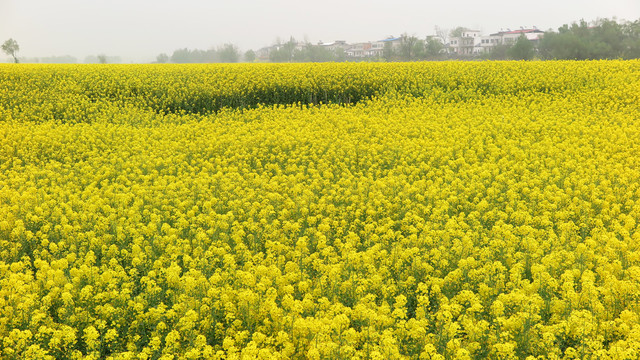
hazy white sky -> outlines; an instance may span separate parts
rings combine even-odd
[[[544,30],[582,19],[589,21],[604,17],[631,20],[640,19],[640,0],[546,0],[524,1],[485,0],[427,1],[393,0],[324,0],[320,1],[286,0],[228,0],[222,1],[182,0],[0,0],[0,43],[11,37],[19,42],[21,57],[35,57],[71,55],[82,61],[85,56],[103,53],[110,56],[120,56],[126,61],[150,61],[158,54],[164,52],[170,55],[176,49],[184,47],[206,49],[230,42],[239,46],[241,50],[256,49],[274,43],[277,38],[287,39],[291,36],[313,42],[341,39],[350,42],[371,41],[406,32],[421,37],[434,33],[434,27],[451,28],[462,26],[479,29],[486,33],[495,32],[502,28],[537,27]]]

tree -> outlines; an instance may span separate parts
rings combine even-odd
[[[512,47],[507,50],[507,53],[511,59],[516,60],[532,60],[535,54],[535,50],[533,45],[530,40],[528,40],[524,34],[521,34],[516,42]]]
[[[322,46],[318,45],[307,44],[305,48],[308,54],[309,61],[314,62],[326,62],[333,61],[335,57],[334,53]]]
[[[217,49],[217,54],[220,62],[227,63],[237,63],[240,59],[240,53],[237,47],[230,43],[228,43]]]
[[[595,59],[632,58],[640,56],[640,29],[637,29],[638,22],[618,24],[615,20],[599,19],[589,24],[583,20],[577,23],[566,24],[559,28],[557,32],[550,30],[546,32],[540,43],[539,50],[542,57],[546,59],[574,59],[578,60]],[[632,30],[635,23],[636,30]]]
[[[333,51],[334,61],[341,62],[346,61],[346,53],[345,49],[341,47],[338,47]]]
[[[440,39],[442,44],[446,44],[448,41],[449,32],[448,30],[444,28],[440,28],[439,26],[435,26],[435,30],[436,36]]]
[[[297,45],[297,42],[292,36],[289,41],[283,44],[281,44],[278,40],[277,49],[270,52],[269,56],[271,62],[292,62],[294,57],[295,50]]]
[[[249,50],[244,53],[244,61],[249,62],[254,62],[256,58],[256,54],[253,50]]]
[[[171,62],[174,63],[186,63],[190,62],[190,55],[191,51],[186,48],[182,49],[178,49],[174,51],[171,57]]]
[[[194,57],[192,62],[201,63],[210,63],[223,62],[220,55],[220,51],[225,48],[224,46],[217,49],[202,50],[196,49],[191,53]],[[229,56],[228,62],[237,62],[239,58],[239,54],[235,48],[235,46],[231,45],[235,49],[236,61],[230,61],[233,60],[230,53],[225,56]]]
[[[622,25],[622,31],[624,36],[623,45],[624,49],[622,53],[623,58],[627,59],[640,58],[640,19],[633,22],[628,22]]]
[[[414,45],[413,48],[413,55],[416,60],[424,60],[426,57],[426,45],[425,40],[419,39],[418,39]]]
[[[101,54],[97,56],[98,60],[100,64],[106,64],[107,62],[107,56],[105,54]]]
[[[383,58],[387,61],[391,61],[393,58],[395,54],[395,49],[394,51],[393,45],[391,41],[385,41],[383,48]]]
[[[169,56],[163,52],[156,57],[156,62],[159,63],[167,63],[169,60]]]
[[[427,58],[433,60],[441,58],[443,54],[444,49],[444,45],[442,41],[438,38],[434,37],[429,37],[426,42],[425,47],[425,53]]]
[[[6,41],[5,41],[1,47],[3,51],[4,52],[8,55],[9,55],[13,57],[15,63],[19,62],[17,57],[16,54],[19,50],[19,46],[16,40],[15,40],[11,38]]]
[[[589,43],[590,53],[590,57],[598,59],[608,59],[620,57],[625,49],[625,38],[623,26],[617,23],[616,21],[607,19],[597,19],[590,28],[591,41]]]
[[[455,29],[451,30],[450,35],[450,37],[462,37],[462,34],[469,29],[465,28],[466,27],[456,27]]]
[[[539,48],[539,50],[543,58],[548,59],[584,59],[585,51],[583,44],[577,36],[568,30],[568,26],[560,27],[558,33],[552,31],[546,32],[541,41]]]
[[[410,61],[418,59],[424,57],[424,42],[416,37],[414,36],[408,36],[406,33],[401,36],[400,51],[400,55],[403,61]]]
[[[499,44],[495,46],[489,51],[489,52],[483,55],[483,59],[484,58],[491,60],[507,60],[508,58],[508,52],[511,46],[503,44]]]

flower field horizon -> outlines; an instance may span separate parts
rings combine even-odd
[[[0,359],[638,359],[640,349],[640,61],[600,61],[371,63],[191,65],[54,65],[0,64]]]

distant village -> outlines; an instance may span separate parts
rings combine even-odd
[[[156,56],[155,63],[173,63],[306,62],[376,61],[471,60],[481,59],[492,60],[538,60],[569,59],[576,60],[599,59],[640,59],[640,19],[633,21],[619,21],[604,18],[588,22],[582,20],[559,27],[557,31],[552,30],[542,31],[535,27],[523,27],[514,30],[508,29],[485,35],[481,31],[460,27],[449,32],[436,28],[436,34],[423,37],[412,35],[391,36],[375,41],[349,43],[345,40],[311,43],[307,41],[298,41],[293,38],[255,50],[251,49],[243,52],[232,42],[205,50],[182,48],[174,50],[172,54],[162,53]],[[49,63],[76,63],[77,59],[70,56],[55,56],[42,58],[19,58],[20,62]],[[84,63],[122,63],[121,57],[98,54],[85,57]],[[18,62],[18,56],[3,61]]]
[[[477,30],[461,29],[459,36],[450,37],[435,35],[426,36],[426,41],[436,41],[440,43],[439,52],[445,54],[463,57],[470,57],[488,53],[498,46],[512,46],[522,36],[531,42],[536,48],[545,32],[534,27],[502,31],[483,36],[481,31]],[[406,41],[406,35],[398,37],[391,36],[382,40],[356,43],[348,43],[342,39],[331,42],[319,42],[315,45],[334,53],[341,50],[348,59],[370,59],[383,57],[386,49],[398,52]],[[287,43],[280,43],[259,49],[256,53],[257,60],[268,61],[272,58],[272,54],[286,46],[291,46]],[[302,51],[311,44],[295,41],[293,50]]]

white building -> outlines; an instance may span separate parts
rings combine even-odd
[[[476,54],[482,51],[481,44],[481,32],[478,30],[466,30],[458,37],[451,37],[449,44],[449,51],[454,54],[463,55],[469,55]]]
[[[371,47],[371,43],[355,43],[357,44],[353,44],[348,48],[345,50],[347,56],[353,58],[362,58],[367,57],[368,52]]]
[[[520,30],[513,30],[502,31],[489,35],[489,37],[485,37],[486,40],[493,40],[492,42],[488,42],[484,45],[488,45],[490,47],[498,45],[513,45],[518,39],[523,34],[528,40],[533,42],[536,46],[544,34],[544,32],[534,27],[530,29],[521,28]]]
[[[513,30],[502,31],[484,36],[473,36],[476,34],[469,32],[463,33],[467,37],[452,38],[449,46],[450,52],[463,55],[475,54],[487,52],[491,51],[495,46],[502,45],[510,46],[514,44],[522,34],[529,40],[533,42],[535,47],[537,45],[544,34],[544,32],[534,27],[530,29],[521,28],[520,30]],[[473,39],[473,50],[471,47],[471,39]]]
[[[401,47],[402,43],[402,37],[398,37],[390,36],[388,38],[381,40],[377,41],[377,43],[381,43],[382,44],[382,48],[383,50],[385,46],[391,47],[390,48],[394,51],[398,50]],[[391,45],[386,45],[389,44]]]
[[[320,41],[317,46],[320,46],[331,51],[334,51],[339,48],[346,50],[350,45],[347,44],[346,41],[342,40],[338,40],[331,42],[327,43]]]
[[[372,42],[370,47],[367,52],[367,56],[372,57],[382,57],[384,54],[384,44],[386,44],[382,41],[374,41],[376,42]]]
[[[353,44],[345,50],[348,57],[357,58],[382,57],[384,53],[385,46],[389,47],[394,50],[398,49],[401,46],[402,38],[398,37],[398,38],[392,36],[383,40],[371,42]]]
[[[486,36],[482,36],[480,40],[480,46],[481,52],[487,52],[491,51],[494,47],[502,43],[502,40],[500,36],[497,36],[494,34]]]

